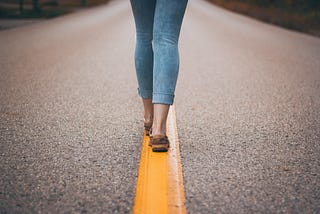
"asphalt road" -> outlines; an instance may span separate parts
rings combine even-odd
[[[103,6],[27,26],[0,32],[0,181],[0,213],[7,213],[86,213],[130,213],[132,209],[142,138],[142,107],[138,97],[133,63],[134,27],[129,2],[118,0]],[[189,213],[320,213],[320,39],[269,25],[220,9],[200,0],[190,0],[183,26],[180,45],[181,66],[176,95],[177,124],[180,142],[187,207]]]

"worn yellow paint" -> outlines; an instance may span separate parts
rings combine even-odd
[[[183,214],[186,213],[184,193],[182,171],[180,159],[178,139],[175,114],[175,107],[171,106],[168,117],[167,124],[167,133],[170,143],[169,151],[165,153],[152,152],[151,147],[148,146],[149,141],[149,137],[144,133],[138,178],[133,213],[138,214],[142,213],[151,214],[155,214],[159,213],[163,214],[170,213],[179,213]]]

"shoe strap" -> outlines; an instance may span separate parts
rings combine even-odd
[[[152,136],[154,140],[155,139],[167,139],[167,136],[162,134],[158,134],[160,135],[154,135]]]
[[[152,145],[168,144],[169,144],[169,141],[166,135],[156,135],[152,137]]]

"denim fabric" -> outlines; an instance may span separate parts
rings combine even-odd
[[[139,95],[143,98],[152,98],[152,102],[155,103],[173,105],[174,95],[179,69],[179,60],[178,43],[181,26],[188,0],[130,0],[134,17],[136,29],[136,31],[135,65],[139,88]]]

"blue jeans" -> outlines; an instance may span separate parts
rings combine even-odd
[[[173,104],[174,96],[179,69],[179,60],[178,43],[181,26],[188,0],[130,0],[134,17],[136,29],[136,37],[135,60],[136,73],[139,87],[138,91],[140,96],[145,99],[152,98],[152,103],[157,103],[171,105]]]

